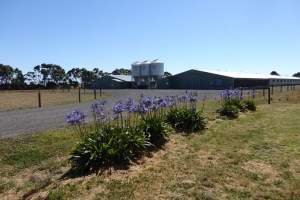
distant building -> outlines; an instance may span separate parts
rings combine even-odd
[[[254,74],[246,73],[233,72],[211,71],[197,70],[193,69],[168,77],[158,80],[158,88],[163,89],[188,89],[211,90],[217,90],[230,89],[244,87],[259,87],[277,85],[287,85],[300,84],[300,78],[292,77],[288,77],[269,75]]]
[[[157,88],[158,86],[158,80],[160,80],[164,75],[164,63],[156,59],[157,60],[149,61],[148,60],[140,62],[136,62],[131,65],[131,75],[111,75],[113,74],[106,75],[98,79],[92,83],[92,87],[94,88],[111,89],[119,89],[142,88]]]
[[[100,89],[98,88],[107,89],[119,89],[142,88],[174,89],[185,89],[208,90],[220,90],[247,87],[264,87],[284,85],[300,85],[300,78],[271,75],[267,75],[248,73],[235,72],[213,71],[192,69],[175,75],[163,78],[164,69],[163,63],[157,60],[151,61],[137,62],[132,64],[132,75],[106,75],[96,80],[92,85],[93,88]]]
[[[121,89],[136,88],[136,87],[132,80],[131,75],[106,75],[102,77],[93,82],[92,87],[92,88],[99,89]]]

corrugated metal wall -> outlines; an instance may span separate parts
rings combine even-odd
[[[129,82],[121,81],[117,81],[113,79],[113,78],[109,76],[105,76],[95,81],[92,85],[93,88],[98,89],[125,89],[132,88],[132,84]]]
[[[234,83],[235,88],[242,87],[251,87],[268,86],[269,84],[269,80],[267,79],[268,80],[262,79],[236,79],[235,78]]]
[[[234,87],[234,79],[229,77],[226,77],[209,73],[199,71],[195,70],[190,70],[173,76],[172,77],[168,77],[160,80],[158,84],[160,89],[189,89],[208,90],[229,89]]]

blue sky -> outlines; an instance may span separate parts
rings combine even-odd
[[[36,65],[43,63],[52,63],[59,64],[67,69],[74,67],[85,67],[90,69],[97,67],[105,71],[110,71],[117,67],[129,68],[132,61],[147,59],[159,59],[165,62],[165,70],[176,73],[192,68],[204,69],[267,73],[274,69],[282,74],[287,75],[300,71],[300,1],[296,0],[173,0],[48,0],[0,0],[0,63],[8,64],[20,68],[25,72],[30,70]]]

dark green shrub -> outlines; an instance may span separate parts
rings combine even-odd
[[[235,99],[230,99],[225,101],[224,103],[228,105],[225,106],[231,105],[235,106],[240,110],[238,111],[244,112],[248,111],[247,110],[246,104],[244,103],[245,102],[237,98],[233,98]]]
[[[140,127],[146,135],[147,138],[149,139],[150,143],[156,147],[159,147],[163,145],[168,139],[169,134],[172,130],[172,129],[168,124],[164,122],[164,120],[161,116],[155,115],[148,115],[150,116],[146,116],[142,121],[140,125]]]
[[[246,112],[248,110],[246,104],[245,105],[244,101],[240,101],[240,102],[237,107],[238,107],[239,111],[242,112]]]
[[[250,110],[251,111],[256,111],[256,105],[255,101],[250,99],[247,99],[242,102],[245,104],[246,109]]]
[[[123,128],[111,126],[106,126],[102,129],[98,130],[98,132],[93,133],[85,138],[77,145],[76,149],[72,152],[70,160],[74,169],[80,172],[85,172],[97,170],[101,168],[105,168],[113,166],[121,166],[128,165],[130,161],[135,159],[141,155],[146,149],[149,144],[148,140],[145,135],[143,131],[138,128],[134,127],[129,127]]]
[[[201,111],[197,111],[194,109],[190,109],[186,107],[175,107],[177,108],[173,108],[167,113],[166,117],[166,121],[172,125],[172,127],[176,129],[177,131],[194,132],[201,130],[205,128],[207,122],[206,119]]]
[[[225,116],[229,118],[237,118],[239,115],[239,109],[236,105],[229,103],[225,102],[227,103],[223,103],[221,107],[218,111],[219,112],[221,116]]]

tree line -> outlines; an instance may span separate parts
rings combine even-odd
[[[91,70],[84,68],[75,67],[67,71],[59,65],[55,64],[47,64],[43,63],[43,64],[35,66],[32,71],[30,71],[25,74],[18,68],[15,68],[9,65],[0,64],[0,89],[44,89],[67,88],[76,87],[80,86],[86,88],[90,88],[93,81],[97,79],[110,74],[117,75],[131,75],[131,70],[123,68],[118,68],[114,70],[110,73],[99,69],[100,68],[95,68]],[[274,75],[280,75],[275,71],[273,71],[269,74]],[[298,72],[293,75],[295,77],[300,77],[300,72]],[[171,76],[172,74],[168,72],[165,72],[164,76]]]
[[[30,71],[23,75],[22,71],[18,68],[15,68],[9,65],[0,64],[0,89],[44,89],[67,88],[76,87],[80,86],[86,88],[90,88],[92,82],[99,78],[110,74],[117,75],[131,75],[131,69],[118,68],[114,70],[110,73],[99,69],[100,68],[95,68],[91,70],[84,68],[75,67],[67,71],[59,65],[55,64],[47,64],[43,63],[43,64],[35,66],[32,71]],[[172,75],[168,72],[164,72],[166,76]]]
[[[277,71],[273,71],[269,74],[271,75],[280,76],[280,75]],[[293,74],[293,77],[297,77],[300,78],[300,72],[296,72],[298,73]]]

